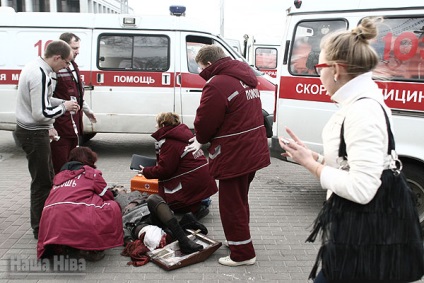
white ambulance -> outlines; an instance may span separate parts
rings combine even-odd
[[[262,72],[268,75],[274,79],[277,77],[277,72],[278,60],[280,49],[280,43],[279,39],[275,38],[267,38],[250,35],[245,34],[244,38],[243,47],[243,54],[246,59],[250,65],[254,66]]]
[[[420,0],[403,1],[389,0],[376,0],[372,1],[358,0],[343,1],[321,0],[295,0],[293,6],[288,10],[286,28],[282,31],[284,51],[280,57],[278,73],[279,84],[277,97],[276,122],[274,126],[274,136],[271,141],[273,154],[279,156],[282,151],[278,143],[278,136],[286,135],[285,126],[291,128],[313,151],[322,152],[321,132],[325,124],[338,107],[331,101],[314,70],[314,65],[317,64],[320,50],[319,44],[323,36],[330,32],[341,29],[350,29],[358,24],[361,19],[368,16],[384,16],[384,22],[379,27],[379,36],[372,44],[382,60],[374,73],[376,80],[383,91],[384,97],[393,114],[393,127],[396,140],[396,149],[403,164],[403,169],[411,186],[418,198],[418,205],[421,223],[424,221],[424,27],[424,2]],[[385,80],[379,80],[383,75]]]
[[[17,87],[20,71],[28,62],[41,55],[50,41],[58,39],[62,32],[72,32],[81,38],[80,55],[76,58],[85,84],[85,99],[96,114],[98,122],[93,124],[85,117],[85,137],[89,138],[96,133],[151,133],[155,131],[155,118],[157,113],[172,111],[180,114],[184,123],[192,128],[197,107],[200,101],[201,91],[205,81],[198,75],[199,71],[194,59],[199,49],[206,44],[220,45],[228,55],[238,60],[245,60],[236,52],[219,35],[212,33],[211,29],[184,17],[168,16],[152,16],[76,13],[10,13],[0,13],[0,130],[15,130],[15,111]],[[258,77],[263,109],[273,115],[275,102],[275,86],[271,83],[259,72],[255,71]]]

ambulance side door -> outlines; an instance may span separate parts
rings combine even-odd
[[[46,48],[49,43],[54,40],[58,40],[60,36],[63,32],[71,32],[77,35],[80,39],[81,44],[80,53],[75,60],[79,66],[80,70],[89,70],[90,57],[91,31],[87,29],[44,28],[42,27],[10,27],[0,29],[0,42],[5,43],[0,46],[0,95],[2,103],[0,103],[0,130],[14,130],[16,121],[15,113],[16,109],[16,99],[18,82],[21,70],[30,62],[43,55]],[[55,84],[55,80],[51,80]]]
[[[225,53],[234,58],[235,58],[235,53],[231,48],[231,46],[222,43],[220,39],[206,34],[191,32],[181,32],[181,71],[180,92],[176,96],[176,109],[179,109],[179,113],[181,113],[183,123],[187,124],[189,128],[194,128],[193,125],[197,109],[200,103],[202,89],[206,81],[201,77],[199,75],[200,69],[194,59],[201,46],[214,44],[222,47]]]
[[[175,111],[175,63],[173,58],[175,53],[175,33],[166,31],[124,30],[95,30],[93,37],[93,49],[95,53],[93,57],[92,66],[91,83],[92,89],[91,94],[92,109],[97,117],[97,123],[93,125],[94,132],[123,133],[151,133],[155,131],[155,117],[160,112]]]

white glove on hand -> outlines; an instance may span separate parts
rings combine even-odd
[[[144,167],[141,165],[139,165],[140,169],[138,172],[138,175],[143,175],[143,173]]]
[[[97,119],[95,115],[92,111],[87,112],[85,113],[86,115],[89,119],[91,123],[96,123],[97,121]]]
[[[194,137],[190,139],[189,142],[193,142],[190,145],[186,146],[184,151],[187,152],[193,152],[193,155],[196,155],[198,153],[202,146],[202,144],[201,144],[197,141],[196,137]]]

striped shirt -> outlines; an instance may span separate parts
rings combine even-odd
[[[66,110],[60,99],[52,98],[52,96],[55,84],[55,74],[50,66],[40,57],[25,66],[22,71],[19,78],[16,112],[17,125],[28,130],[34,130],[49,129],[53,127],[54,119],[62,115]]]

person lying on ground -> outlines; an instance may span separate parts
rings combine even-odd
[[[178,240],[181,251],[185,254],[189,254],[203,249],[203,246],[196,243],[188,238],[184,231],[187,229],[200,230],[200,233],[207,234],[208,230],[204,225],[198,222],[192,213],[184,214],[179,222],[174,215],[173,211],[169,207],[163,198],[157,194],[150,195],[146,193],[141,193],[138,191],[134,191],[127,193],[123,187],[116,187],[111,189],[115,196],[115,200],[121,206],[122,214],[122,219],[124,231],[124,243],[125,247],[129,242],[142,238],[150,251],[158,247],[163,235],[166,233],[174,240]]]

